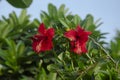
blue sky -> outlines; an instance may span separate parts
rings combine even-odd
[[[47,11],[47,7],[48,3],[52,3],[58,7],[62,4],[65,4],[67,9],[68,8],[70,9],[68,10],[74,14],[78,14],[83,20],[87,14],[91,14],[93,15],[95,20],[99,19],[100,18],[101,18],[101,22],[103,22],[103,23],[99,29],[103,32],[108,32],[109,34],[105,36],[107,37],[106,41],[109,42],[110,39],[114,36],[115,36],[115,30],[118,29],[120,30],[120,0],[33,0],[33,2],[31,6],[27,9],[28,13],[29,14],[31,15],[31,19],[38,18],[36,19],[40,19],[40,14],[41,10]],[[0,19],[2,19],[1,15],[2,16],[4,16],[8,17],[8,14],[13,11],[15,11],[19,16],[21,9],[15,8],[11,6],[11,5],[6,2],[6,0],[1,0],[0,3]]]

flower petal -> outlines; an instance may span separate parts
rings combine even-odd
[[[34,40],[32,44],[32,47],[34,51],[38,53],[41,52],[41,46],[42,40],[38,41],[39,40]]]
[[[43,35],[44,35],[46,31],[45,26],[43,23],[41,23],[38,29],[38,32]]]
[[[85,30],[81,28],[82,27],[78,25],[76,29],[77,32],[83,32]]]
[[[32,37],[32,42],[33,40],[32,46],[33,50],[38,53],[44,51],[46,51],[52,49],[53,46],[52,39],[54,35],[54,29],[53,28],[47,29],[45,29],[45,27],[43,23],[41,24],[40,25],[38,29],[39,34],[34,35],[34,37]]]
[[[76,35],[77,35],[75,30],[72,30],[65,32],[64,36],[66,37],[71,41],[75,41],[76,39]]]
[[[77,54],[80,54],[88,52],[87,51],[86,47],[86,43],[82,44],[79,43],[79,41],[73,41],[75,42],[71,41],[70,44],[71,42],[71,51],[72,51]]]
[[[81,45],[81,49],[83,53],[86,53],[87,51],[86,47],[86,43],[85,43]]]
[[[54,28],[49,28],[46,32],[46,36],[47,36],[52,39],[54,35]]]
[[[53,46],[52,41],[47,40],[45,41],[44,41],[42,45],[42,49],[43,51],[50,50],[54,47]]]
[[[74,30],[71,30],[65,33],[65,38],[66,36],[69,40],[70,38],[71,51],[75,52],[76,54],[80,54],[88,52],[87,51],[86,47],[86,43],[88,40],[88,36],[92,33],[87,31],[86,31],[79,26],[76,26],[78,27]]]
[[[79,35],[80,36],[79,41],[82,43],[84,43],[88,41],[88,37],[91,33],[92,32],[87,32],[85,31],[81,33],[81,36]]]

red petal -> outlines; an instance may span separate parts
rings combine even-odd
[[[81,49],[83,53],[86,53],[87,51],[86,47],[86,43],[85,43],[81,45]]]
[[[81,54],[82,52],[81,46],[79,42],[80,41],[76,41],[76,45],[75,43],[76,47],[74,50],[77,54]]]
[[[87,52],[86,45],[86,43],[88,39],[88,36],[92,33],[87,31],[86,31],[79,26],[77,26],[76,30],[71,30],[65,33],[65,38],[66,36],[69,40],[70,38],[71,50],[72,51],[76,53],[76,54],[80,54],[85,53]]]
[[[52,41],[47,39],[45,41],[45,38],[41,40],[40,41],[36,40],[33,41],[32,46],[33,50],[38,53],[42,51],[46,51],[52,49],[53,46]]]
[[[71,41],[70,44],[71,42],[71,51],[76,52],[74,53],[79,54],[86,53],[87,52],[86,45],[86,43],[82,44],[78,42],[80,41],[73,41],[75,42]]]
[[[80,34],[83,34],[80,36],[85,36],[86,37],[87,36],[88,37],[91,33],[92,32],[84,31]]]
[[[51,50],[53,46],[52,41],[53,40],[44,40],[42,43],[41,50],[44,51]]]
[[[81,54],[82,53],[81,48],[82,47],[78,47],[73,50],[76,54]]]
[[[41,52],[41,46],[42,40],[39,41],[35,40],[34,40],[32,44],[32,47],[34,51],[38,53]]]
[[[79,41],[72,41],[70,42],[71,46],[71,51],[75,52],[77,54],[81,54],[82,52],[81,47],[78,42]]]
[[[65,32],[64,36],[66,37],[71,41],[75,41],[76,39],[76,35],[77,35],[75,30],[72,30]]]
[[[88,36],[81,36],[78,40],[80,44],[83,44],[87,42],[88,40]]]
[[[34,41],[39,41],[43,39],[44,37],[45,39],[45,36],[37,34],[35,35],[33,35],[35,36],[31,38],[33,42]]]
[[[83,29],[78,25],[76,29],[77,32],[83,32],[85,30]]]
[[[87,42],[88,38],[88,36],[92,33],[90,32],[84,32],[86,31],[82,32],[79,40],[82,44],[83,43]]]
[[[52,39],[54,35],[54,28],[49,28],[46,32],[46,36],[47,36]]]
[[[52,28],[46,30],[44,24],[43,23],[41,24],[40,25],[38,29],[39,34],[34,35],[34,37],[32,37],[32,42],[33,40],[32,46],[33,50],[38,53],[42,51],[44,51],[52,49],[53,45],[52,43],[52,39],[54,35],[54,29]]]
[[[86,35],[88,35],[92,34],[92,32],[86,31]]]
[[[38,31],[39,33],[44,35],[46,31],[45,27],[43,23],[41,23],[38,29]]]
[[[77,26],[76,31],[77,31],[79,35],[83,35],[83,33],[87,35],[90,35],[92,33],[88,31],[86,31],[79,26]]]

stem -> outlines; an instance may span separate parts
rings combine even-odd
[[[108,52],[108,51],[105,50],[103,46],[102,46],[91,37],[89,36],[90,39],[98,46],[104,51],[111,61],[115,64],[116,64],[115,60],[112,58]]]

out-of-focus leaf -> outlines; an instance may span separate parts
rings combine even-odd
[[[58,66],[54,64],[51,64],[47,66],[47,68],[48,70],[53,72],[58,69]]]
[[[23,54],[25,50],[25,46],[23,42],[21,40],[17,45],[16,47],[17,51],[17,56],[19,57],[23,56]]]
[[[46,80],[47,79],[47,75],[43,67],[40,72],[39,70],[39,73],[37,79],[38,80]]]
[[[48,9],[50,17],[53,17],[55,20],[57,17],[57,10],[55,6],[51,4],[49,4],[48,7]]]
[[[19,17],[19,23],[22,24],[25,20],[27,12],[26,10],[22,10],[22,11]]]
[[[17,8],[25,8],[29,7],[33,0],[7,0],[8,2],[9,3],[13,6]]]
[[[79,25],[81,20],[79,16],[77,15],[75,15],[73,19],[73,21],[77,27]]]
[[[57,80],[56,77],[57,79],[57,74],[55,73],[53,73],[51,72],[48,77],[49,80]]]
[[[8,55],[5,53],[5,50],[4,52],[1,48],[0,51],[0,58],[4,60],[6,60]]]
[[[5,38],[9,33],[12,29],[12,27],[5,22],[0,22],[0,36],[1,38]]]
[[[16,13],[14,12],[12,12],[9,16],[12,20],[14,25],[17,25],[19,23],[17,17]]]
[[[113,57],[117,60],[120,60],[119,56],[120,58],[120,31],[118,31],[120,30],[116,31],[116,35],[114,39],[114,41],[113,39],[110,43],[110,51],[111,49],[110,53],[111,52]]]
[[[95,23],[93,23],[94,19],[93,21],[93,16],[89,14],[88,14],[84,20],[81,24],[81,26],[88,30],[90,30],[87,28],[91,28],[89,27]]]
[[[58,10],[58,17],[65,17],[65,15],[68,11],[68,9],[65,9],[65,5],[63,3]]]
[[[39,20],[38,19],[34,19],[33,23],[37,26],[41,25],[40,24]]]
[[[34,78],[25,76],[21,76],[23,77],[18,80],[34,80]]]

